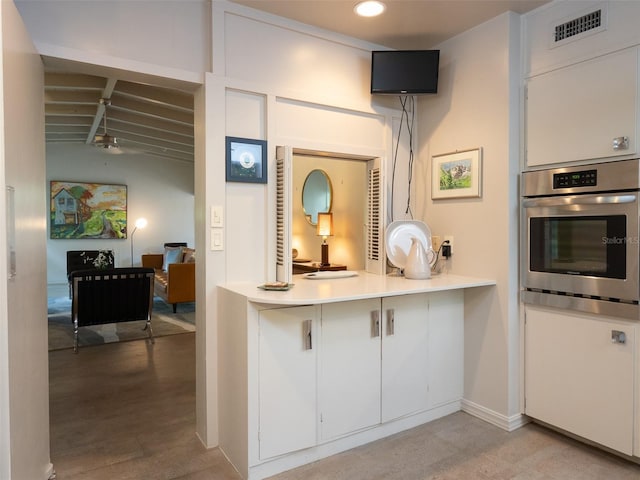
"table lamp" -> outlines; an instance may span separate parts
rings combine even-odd
[[[135,226],[131,234],[131,266],[132,268],[134,264],[133,257],[134,244],[133,239],[134,234],[138,228],[142,229],[146,227],[148,222],[145,218],[140,218],[135,221]]]
[[[327,237],[333,235],[333,222],[332,213],[318,213],[317,228],[317,235],[323,237],[323,242],[321,246],[321,266],[330,266],[329,257],[329,251],[327,241]]]

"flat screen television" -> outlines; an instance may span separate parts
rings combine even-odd
[[[371,94],[377,94],[412,95],[437,93],[439,62],[439,50],[390,50],[388,51],[372,51],[371,68]]]

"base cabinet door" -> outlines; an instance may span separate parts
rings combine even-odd
[[[321,440],[328,440],[375,425],[380,424],[380,299],[363,300],[326,304],[322,305],[319,393],[321,417]]]
[[[428,406],[429,385],[428,378],[428,347],[429,339],[428,330],[429,298],[428,294],[413,294],[382,299],[382,384],[382,423],[413,413],[426,410]]]
[[[316,306],[304,306],[260,311],[259,323],[259,450],[260,460],[316,445],[317,439],[317,348],[315,344],[317,327]]]
[[[428,361],[429,395],[429,407],[434,407],[454,401],[459,401],[463,398],[464,364],[464,292],[459,290],[429,293],[429,322]]]
[[[525,414],[630,456],[633,450],[634,420],[634,360],[636,345],[636,326],[630,322],[556,310],[549,308],[526,306],[525,314]]]

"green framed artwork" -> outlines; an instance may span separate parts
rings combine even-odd
[[[482,175],[482,148],[473,149],[432,156],[432,199],[469,198],[476,198],[481,197]]]
[[[63,181],[50,181],[50,238],[55,239],[127,239],[127,185],[120,185]]]

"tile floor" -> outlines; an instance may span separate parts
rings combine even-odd
[[[195,435],[195,382],[194,333],[157,338],[154,347],[142,340],[84,348],[77,356],[67,350],[50,352],[51,457],[59,480],[241,480],[220,450],[204,448]],[[271,480],[383,480],[468,480],[504,479],[527,480],[640,480],[640,466],[567,438],[535,424],[530,424],[510,434],[464,413],[460,412],[425,425],[276,476]]]

